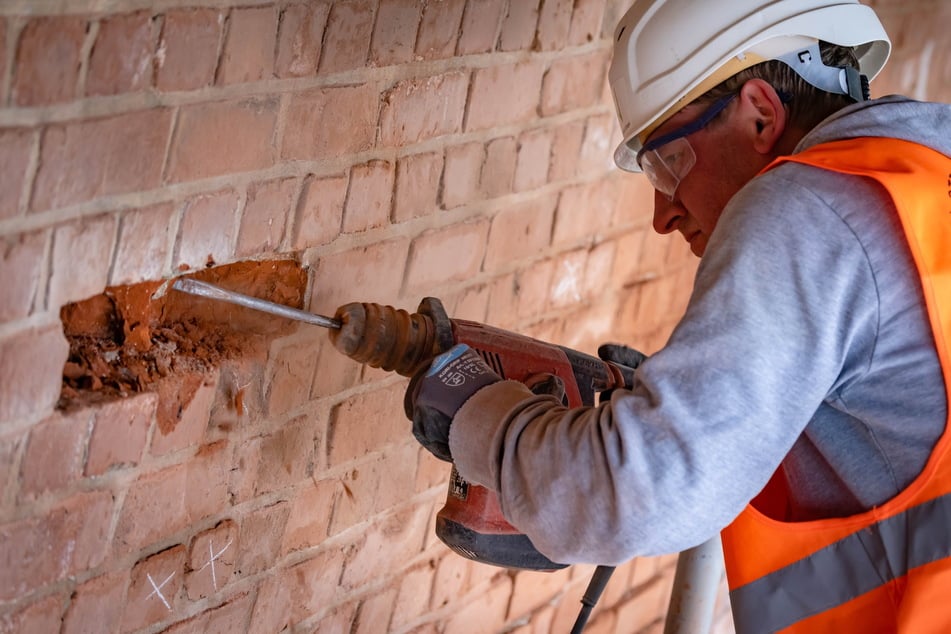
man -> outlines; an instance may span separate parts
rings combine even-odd
[[[688,309],[665,346],[639,366],[632,390],[619,390],[597,408],[566,409],[553,397],[534,395],[522,385],[487,374],[478,390],[443,385],[435,371],[415,384],[414,430],[425,445],[448,450],[461,476],[497,491],[506,517],[553,561],[614,564],[635,556],[682,551],[722,532],[735,621],[739,632],[951,631],[951,606],[944,597],[951,582],[951,467],[946,378],[951,327],[951,107],[892,97],[867,101],[866,85],[888,58],[889,41],[873,11],[853,0],[716,1],[637,0],[618,25],[610,78],[624,138],[614,157],[621,168],[645,173],[655,188],[654,227],[660,233],[679,232],[701,260]]]

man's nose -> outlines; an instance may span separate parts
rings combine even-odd
[[[664,194],[655,190],[654,197],[653,228],[658,234],[667,234],[677,229],[678,224],[685,215],[685,210],[677,203],[671,200]]]

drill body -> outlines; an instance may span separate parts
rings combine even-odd
[[[632,385],[634,369],[563,347],[476,322],[448,318],[439,300],[426,297],[415,314],[376,304],[348,304],[338,309],[336,316],[342,327],[329,333],[336,348],[355,360],[411,377],[430,363],[432,358],[459,343],[468,344],[500,377],[530,384],[542,376],[556,376],[564,387],[563,403],[569,407],[593,405],[598,392]],[[551,561],[535,549],[528,538],[504,519],[496,494],[484,487],[467,482],[453,468],[446,503],[437,516],[436,535],[456,552],[472,560],[509,568],[536,570],[556,570],[565,566]]]

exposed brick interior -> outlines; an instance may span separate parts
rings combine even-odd
[[[137,303],[176,275],[204,277],[239,290],[327,315],[348,301],[378,302],[412,310],[426,294],[441,298],[451,316],[482,321],[589,352],[608,339],[652,351],[661,346],[685,306],[697,263],[679,239],[655,236],[651,229],[652,192],[641,177],[618,173],[609,158],[619,136],[606,82],[613,26],[631,0],[482,0],[192,1],[10,0],[0,5],[0,517],[0,632],[146,632],[567,633],[593,566],[574,566],[555,573],[514,572],[472,563],[450,552],[433,534],[434,516],[445,496],[449,468],[418,447],[401,412],[405,378],[354,363],[331,348],[324,330],[177,298]],[[872,91],[951,100],[951,5],[940,0],[874,0],[896,46],[890,63]],[[589,633],[661,632],[675,558],[673,553],[620,565],[590,622]],[[108,376],[151,353],[150,369],[110,388]],[[726,602],[717,605],[717,632],[731,631]],[[78,353],[81,338],[94,337],[99,355]],[[201,348],[190,356],[179,353],[185,340]],[[155,359],[173,340],[177,355]],[[112,368],[92,379],[100,361]]]

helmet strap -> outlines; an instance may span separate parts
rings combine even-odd
[[[797,49],[776,58],[790,67],[807,82],[819,89],[834,94],[848,95],[854,102],[866,101],[869,97],[868,78],[853,67],[834,67],[825,65],[822,61],[818,41],[805,48]]]

